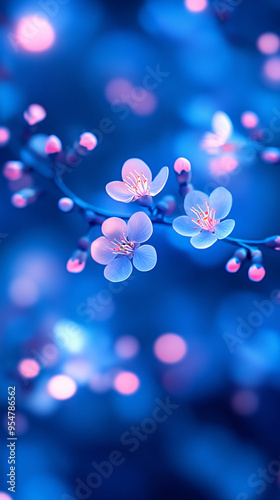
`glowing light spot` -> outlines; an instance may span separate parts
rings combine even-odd
[[[59,375],[52,377],[49,381],[47,385],[47,390],[50,395],[55,399],[60,400],[65,400],[71,398],[75,394],[77,390],[77,386],[73,379],[68,376],[64,375]]]
[[[60,152],[62,149],[62,144],[60,140],[57,136],[53,135],[50,135],[47,140],[46,143],[45,148],[45,152],[48,154],[52,154]]]
[[[90,388],[95,392],[100,393],[108,392],[107,391],[112,388],[112,378],[110,374],[105,374],[95,373],[91,378],[89,384]]]
[[[81,358],[77,358],[69,361],[65,363],[64,367],[64,373],[73,378],[76,382],[80,383],[84,383],[88,381],[89,380],[92,373],[92,365],[86,360]]]
[[[258,264],[255,264],[251,265],[248,272],[248,276],[251,281],[259,282],[260,281],[263,279],[266,273],[264,268],[262,265]]]
[[[55,34],[53,28],[49,22],[44,18],[40,16],[36,15],[31,15],[21,19],[18,23],[16,30],[16,39],[19,47],[25,50],[32,52],[40,52],[44,51],[48,49],[53,45],[55,38]]]
[[[124,395],[130,395],[134,393],[139,389],[140,383],[139,379],[134,373],[130,372],[120,372],[115,378],[113,384],[115,390]]]
[[[169,334],[165,334],[161,336],[155,341],[154,346],[154,354],[161,362],[170,364],[172,363],[176,363],[183,359],[187,351],[187,345],[183,338],[176,334],[171,333]]]
[[[259,119],[257,115],[253,112],[249,111],[245,111],[241,116],[241,121],[242,125],[246,128],[254,128],[258,125],[259,121]]]
[[[139,343],[137,339],[135,337],[127,335],[128,336],[123,336],[118,339],[115,344],[115,350],[116,352],[121,358],[128,359],[135,357],[139,351]]]
[[[189,161],[185,158],[181,157],[177,159],[174,164],[174,169],[177,174],[181,174],[183,170],[184,171],[189,172],[191,171],[191,165]]]
[[[9,495],[3,492],[0,492],[0,500],[12,500],[12,497]]]
[[[18,161],[9,161],[4,164],[3,170],[3,174],[6,179],[13,181],[18,180],[22,177],[24,166],[22,162]]]
[[[8,142],[10,139],[10,132],[8,128],[4,127],[0,127],[0,147],[4,147]]]
[[[277,52],[280,48],[280,38],[274,33],[262,33],[257,40],[257,47],[261,53],[266,54],[272,54]]]
[[[37,104],[31,104],[23,114],[24,118],[29,125],[31,126],[36,124],[44,120],[47,114],[46,111],[41,105]]]
[[[74,204],[73,200],[67,197],[64,197],[59,199],[58,204],[59,209],[63,212],[70,212],[72,209],[74,205]]]
[[[40,367],[37,361],[33,359],[30,359],[26,358],[21,361],[18,366],[18,370],[21,375],[26,378],[34,378],[38,375],[40,371]]]
[[[130,107],[133,112],[138,115],[145,116],[152,114],[155,110],[157,106],[157,101],[156,97],[152,92],[148,91],[143,88],[139,88],[139,95],[137,92],[137,88],[135,88],[132,94],[131,99]]]
[[[210,169],[213,174],[218,175],[224,174],[235,170],[238,166],[239,165],[237,160],[235,157],[228,155],[224,155],[219,158],[211,160],[210,163]]]
[[[38,300],[39,295],[38,290],[36,283],[31,280],[27,277],[18,277],[10,283],[9,290],[9,295],[13,303],[18,306],[23,307],[29,307],[35,304]]]
[[[79,142],[80,146],[86,147],[85,148],[89,151],[90,151],[94,150],[97,145],[97,139],[95,135],[89,132],[84,132],[80,137]]]
[[[264,149],[261,154],[261,157],[265,162],[270,163],[276,163],[280,161],[280,148],[268,147]]]
[[[110,103],[114,103],[114,101],[118,101],[118,103],[124,103],[128,102],[129,96],[131,95],[133,88],[131,82],[125,79],[121,78],[118,78],[111,80],[107,85],[105,89],[105,96]]]
[[[201,12],[207,8],[208,4],[207,0],[185,0],[185,5],[188,10],[195,13]]]
[[[270,59],[264,64],[264,73],[267,77],[267,78],[273,82],[279,82],[280,80],[280,59],[279,57],[275,57]]]
[[[241,263],[236,257],[233,257],[227,262],[226,267],[227,272],[231,273],[235,273],[240,269]]]
[[[85,347],[87,331],[81,327],[78,323],[67,319],[60,319],[54,326],[53,330],[56,341],[56,345],[60,348],[68,351],[74,353],[80,353]]]
[[[232,398],[231,403],[233,410],[237,413],[243,416],[248,416],[254,414],[257,410],[259,406],[259,399],[255,392],[248,390],[243,390],[236,392]]]

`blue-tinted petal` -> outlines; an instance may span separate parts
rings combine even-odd
[[[173,221],[173,227],[176,232],[184,236],[193,236],[199,233],[200,231],[200,227],[196,225],[195,224],[189,216],[180,216]]]
[[[156,251],[154,247],[150,245],[144,245],[139,247],[139,248],[135,250],[133,259],[133,263],[136,269],[140,271],[148,271],[154,268],[156,264],[157,260],[157,256]]]
[[[153,228],[152,223],[150,219],[146,213],[140,211],[132,215],[129,220],[127,224],[127,231],[128,239],[137,243],[141,243],[147,241],[151,236],[153,232]]]
[[[105,278],[112,282],[118,282],[126,280],[131,274],[132,270],[132,265],[129,259],[125,256],[121,257],[117,257],[105,267],[104,274]]]
[[[168,167],[163,167],[155,178],[152,182],[150,188],[150,194],[153,196],[157,195],[164,187],[167,181],[169,173],[169,171]]]
[[[106,191],[109,196],[115,200],[123,202],[128,203],[132,200],[134,196],[128,190],[124,182],[118,181],[114,181],[109,183],[106,185]]]
[[[232,219],[228,219],[226,220],[221,222],[216,226],[214,235],[215,234],[216,235],[218,239],[223,239],[227,237],[232,231],[233,230],[235,225],[235,221]]]
[[[215,218],[217,219],[221,219],[227,216],[232,206],[232,196],[231,194],[226,188],[222,187],[218,187],[211,193],[210,198],[210,208],[212,208],[216,210],[215,214]]]
[[[115,256],[112,251],[112,244],[108,239],[103,236],[102,236],[93,241],[91,247],[91,254],[93,259],[100,264],[106,265],[110,262],[115,258]]]
[[[121,219],[117,217],[111,217],[103,222],[101,229],[104,236],[110,240],[114,241],[116,240],[119,242],[127,233],[127,226],[124,220]]]
[[[190,217],[194,217],[195,216],[191,209],[194,207],[195,209],[200,210],[207,211],[206,204],[209,204],[209,200],[208,196],[204,193],[200,191],[193,190],[186,195],[184,202],[184,207],[185,211]]]
[[[217,241],[217,237],[211,232],[207,231],[202,231],[201,233],[191,238],[191,243],[194,247],[199,249],[203,249],[207,248],[211,246]]]
[[[152,175],[151,171],[145,162],[137,158],[133,158],[128,160],[124,163],[122,170],[122,177],[123,181],[130,181],[131,183],[131,177],[133,180],[133,176],[143,174],[147,179],[147,181],[148,187],[151,183],[152,179]]]

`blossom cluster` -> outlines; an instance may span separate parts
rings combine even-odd
[[[265,275],[261,246],[280,251],[280,236],[273,236],[257,242],[229,237],[235,226],[235,221],[227,217],[230,212],[233,201],[231,193],[224,187],[218,187],[209,195],[194,188],[192,184],[192,170],[190,161],[180,156],[174,163],[174,171],[178,184],[179,195],[183,197],[185,215],[179,215],[172,219],[169,217],[177,210],[176,198],[172,195],[165,195],[155,203],[153,199],[165,188],[169,175],[169,168],[165,165],[154,178],[151,170],[145,162],[137,158],[128,159],[122,167],[121,180],[109,182],[106,186],[106,192],[113,199],[121,203],[137,203],[142,208],[129,217],[117,217],[105,210],[87,203],[75,195],[64,183],[62,176],[70,164],[78,164],[85,155],[94,150],[97,145],[97,138],[90,132],[83,132],[70,151],[64,152],[61,140],[55,135],[46,136],[36,133],[38,124],[46,118],[46,110],[38,104],[31,104],[23,114],[27,127],[23,135],[26,145],[20,153],[20,159],[11,159],[3,165],[3,174],[12,184],[19,181],[34,171],[52,180],[64,195],[58,202],[59,209],[64,212],[70,212],[77,207],[89,225],[89,232],[78,240],[77,248],[67,262],[67,270],[72,273],[79,273],[84,269],[89,255],[98,263],[105,266],[104,273],[105,278],[113,282],[125,281],[131,275],[133,267],[142,272],[152,271],[157,262],[157,254],[154,246],[145,243],[152,237],[154,225],[161,224],[173,228],[179,235],[190,238],[191,245],[197,249],[207,249],[221,239],[238,247],[233,256],[226,264],[226,270],[230,273],[236,273],[245,261],[249,261],[248,277],[253,281],[261,281]],[[217,112],[213,119],[213,131],[205,134],[201,146],[211,155],[218,151],[234,151],[238,147],[233,143],[227,143],[232,134],[232,123],[225,113]],[[11,200],[14,207],[22,208],[34,202],[42,193],[41,189],[31,184],[23,183],[23,187],[13,193]],[[7,147],[10,137],[10,131],[2,126],[0,147]],[[101,226],[102,235],[92,241],[90,235],[90,231],[93,226]],[[252,123],[254,117],[247,114],[244,118],[244,124]]]

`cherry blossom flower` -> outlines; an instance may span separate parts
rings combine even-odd
[[[140,246],[140,244],[146,242],[151,236],[153,232],[153,227],[150,218],[143,212],[137,212],[131,216],[127,224],[124,220],[114,217],[108,219],[104,221],[101,228],[103,235],[94,241],[91,246],[91,254],[93,259],[100,264],[106,265],[104,273],[105,278],[113,282],[118,282],[126,280],[131,274],[133,268],[132,264],[140,271],[149,271],[155,267],[157,259],[157,255],[153,246],[149,245]]]
[[[127,203],[138,200],[140,201],[145,197],[156,196],[164,187],[168,178],[169,171],[168,167],[163,167],[152,182],[152,174],[150,169],[142,160],[135,158],[126,161],[123,166],[122,171],[122,177],[123,181],[113,181],[106,185],[106,190],[109,196],[115,200]]]
[[[184,203],[184,208],[187,216],[181,216],[175,219],[173,223],[173,227],[175,231],[182,235],[191,237],[191,244],[196,248],[207,248],[214,244],[217,240],[226,238],[232,231],[235,225],[235,221],[231,219],[226,220],[221,222],[221,219],[225,218],[230,211],[232,204],[232,196],[230,192],[223,187],[218,187],[213,191],[209,197],[203,192],[194,190],[187,194]]]

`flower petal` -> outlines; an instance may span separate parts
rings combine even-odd
[[[132,215],[129,220],[127,224],[127,231],[128,239],[137,243],[142,243],[148,240],[151,236],[153,232],[153,227],[152,223],[150,219],[145,212],[140,211]]]
[[[223,239],[227,237],[232,231],[233,230],[235,225],[235,221],[232,219],[228,219],[224,221],[223,221],[216,226],[214,235],[215,234],[216,235],[218,239]]]
[[[130,180],[127,178],[133,179],[132,175],[131,174],[135,175],[136,174],[143,174],[147,179],[147,184],[150,185],[152,180],[152,175],[151,171],[147,165],[146,164],[146,163],[141,160],[136,158],[134,158],[127,160],[124,164],[122,170],[122,179],[125,181]]]
[[[155,267],[157,260],[157,255],[156,251],[154,247],[150,245],[144,245],[139,247],[139,248],[135,250],[133,259],[133,263],[136,269],[137,269],[144,272],[149,271]]]
[[[232,196],[231,194],[226,188],[222,187],[218,187],[211,193],[210,198],[210,208],[212,208],[216,210],[215,217],[217,219],[221,219],[227,216],[232,206]]]
[[[112,282],[118,282],[126,280],[131,274],[132,270],[132,265],[129,259],[125,256],[121,257],[117,257],[105,267],[104,274],[105,278]]]
[[[157,195],[164,187],[167,181],[169,173],[169,171],[168,167],[163,167],[152,182],[150,188],[150,194],[153,196]]]
[[[109,183],[106,186],[106,191],[109,196],[115,200],[127,203],[133,200],[133,196],[128,190],[124,182],[120,181],[114,181]]]
[[[200,227],[195,225],[195,222],[192,221],[191,217],[187,216],[180,216],[173,221],[173,229],[178,233],[184,236],[194,236],[194,235],[199,233],[200,231]]]
[[[222,141],[224,143],[227,141],[232,134],[233,130],[233,125],[229,117],[226,113],[219,111],[218,110],[213,117],[212,122],[212,127],[215,133]]]
[[[115,258],[115,254],[113,254],[112,249],[112,244],[108,239],[103,236],[102,236],[93,241],[91,247],[91,255],[94,260],[100,264],[106,265],[110,262]]]
[[[206,203],[209,204],[209,199],[207,195],[201,191],[193,190],[186,195],[184,202],[184,207],[185,211],[189,216],[193,217],[195,216],[191,209],[194,207],[194,208],[199,210],[198,205],[202,210],[206,210]]]
[[[127,226],[124,220],[121,219],[117,217],[113,217],[104,221],[101,228],[102,232],[107,239],[112,241],[116,240],[119,242],[127,233]]]
[[[191,238],[191,243],[194,247],[199,249],[203,249],[207,248],[211,246],[217,241],[217,237],[211,232],[207,231],[202,231],[201,233]]]

